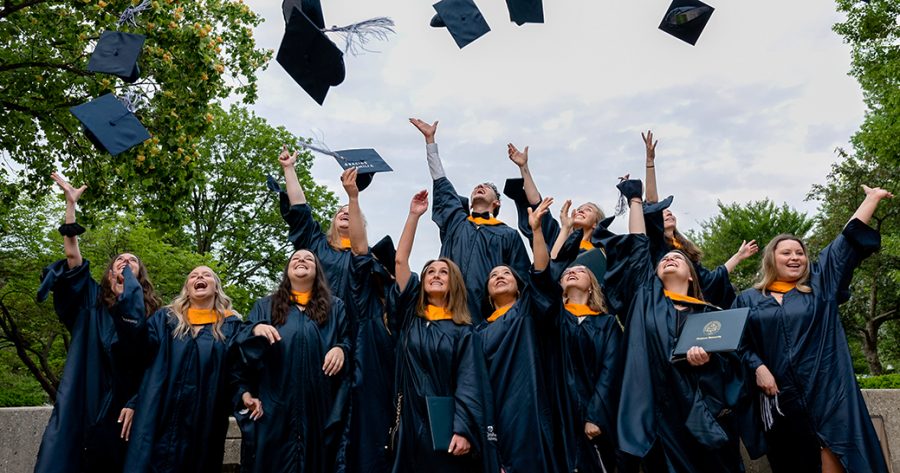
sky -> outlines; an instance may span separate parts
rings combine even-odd
[[[414,192],[431,188],[422,135],[407,121],[410,116],[439,122],[436,138],[447,174],[460,194],[467,195],[478,182],[494,181],[502,190],[504,179],[520,175],[507,156],[506,143],[530,147],[530,166],[541,194],[557,199],[552,211],[557,216],[562,200],[597,202],[608,215],[615,211],[617,177],[627,173],[643,179],[645,151],[640,132],[651,128],[658,139],[656,166],[660,195],[675,195],[674,207],[682,232],[717,214],[716,202],[745,202],[767,198],[814,214],[817,203],[803,200],[813,184],[824,183],[837,147],[844,147],[863,119],[862,92],[849,75],[850,49],[830,28],[840,19],[831,1],[813,0],[708,1],[716,9],[695,47],[656,29],[670,0],[626,1],[544,0],[545,24],[512,24],[503,0],[475,0],[493,30],[460,51],[447,31],[428,26],[434,11],[429,0],[322,0],[326,25],[345,25],[381,15],[394,19],[397,33],[387,41],[368,44],[378,52],[345,56],[346,80],[330,90],[323,107],[315,103],[274,60],[259,75],[260,98],[252,109],[271,123],[304,137],[317,133],[331,149],[375,148],[395,170],[378,176],[360,198],[367,221],[370,243],[389,233],[397,242]],[[284,29],[280,0],[246,0],[265,20],[254,32],[258,47],[278,49]],[[411,262],[414,269],[440,252],[439,236],[428,212],[421,219]],[[331,157],[317,156],[311,173],[346,202],[340,183],[340,167]],[[514,204],[503,198],[500,219],[515,226]],[[624,233],[626,220],[620,217],[611,229]]]

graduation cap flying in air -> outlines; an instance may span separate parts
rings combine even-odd
[[[114,156],[142,143],[150,138],[150,134],[128,107],[113,94],[109,93],[91,101],[71,108],[71,112],[83,124],[86,136],[99,150],[107,152]]]
[[[320,0],[285,0],[282,6],[286,28],[276,59],[288,73],[319,105],[323,104],[330,87],[337,86],[344,81],[346,73],[343,57],[346,52],[356,55],[358,49],[366,50],[365,45],[372,38],[384,40],[393,30],[394,23],[390,18],[380,17],[342,27],[325,28],[324,18]],[[340,34],[344,37],[346,45],[343,51],[327,37],[326,32],[332,32]]]
[[[135,83],[141,74],[137,63],[142,51],[142,47],[146,39],[144,35],[131,33],[127,33],[115,30],[107,30],[102,33],[91,56],[87,67],[88,71],[108,74],[116,76],[128,83]],[[139,5],[127,7],[117,20],[117,28],[129,23],[136,26],[135,16],[152,5],[150,0],[144,0]]]
[[[482,14],[473,0],[441,0],[432,6],[437,12],[431,20],[430,25],[436,28],[447,28],[457,45],[461,49],[490,31],[489,27]]]
[[[300,146],[319,153],[331,156],[335,159],[344,170],[354,167],[358,170],[356,181],[359,190],[361,191],[368,187],[372,181],[375,173],[382,172],[392,172],[393,170],[375,150],[370,148],[356,149],[350,149],[335,151],[331,151],[327,147],[312,145],[305,143],[301,143]]]
[[[713,12],[714,8],[698,0],[673,0],[661,22],[659,29],[674,36],[679,39],[692,45],[695,45]]]

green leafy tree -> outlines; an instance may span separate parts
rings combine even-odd
[[[178,205],[190,196],[190,182],[197,168],[204,166],[198,143],[213,119],[209,105],[228,96],[252,102],[257,96],[256,72],[267,64],[272,52],[256,48],[251,29],[262,21],[242,0],[152,0],[149,8],[138,15],[134,26],[127,23],[119,29],[147,35],[139,65],[142,77],[130,87],[114,76],[87,72],[85,67],[102,30],[115,29],[119,14],[137,0],[5,0],[0,7],[0,149],[17,168],[24,168],[27,186],[33,192],[50,184],[44,177],[59,168],[72,180],[88,184],[93,190],[81,203],[87,209],[116,212],[127,206],[142,210],[154,227],[179,228],[184,216]],[[136,113],[150,132],[153,139],[115,158],[94,150],[68,109],[109,92],[122,93],[126,88],[144,97]]]
[[[725,204],[718,202],[719,214],[700,223],[700,231],[691,233],[691,237],[703,250],[703,264],[708,267],[714,267],[727,261],[740,247],[742,241],[756,240],[760,248],[760,252],[739,264],[731,274],[730,278],[733,284],[740,289],[745,289],[751,286],[759,267],[762,249],[772,238],[782,233],[791,233],[803,239],[813,227],[813,220],[803,213],[796,211],[785,203],[778,207],[768,199],[741,204],[737,203]]]

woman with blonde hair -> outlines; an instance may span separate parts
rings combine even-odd
[[[783,234],[776,237],[765,248],[757,283],[738,297],[733,306],[750,308],[744,340],[744,361],[755,384],[753,409],[744,430],[744,441],[753,459],[766,452],[773,472],[855,473],[888,471],[879,442],[854,375],[851,356],[837,306],[844,301],[853,272],[864,259],[880,248],[880,234],[868,225],[880,201],[894,196],[886,190],[863,186],[866,197],[837,238],[822,250],[815,262],[810,262],[805,244],[795,236]]]
[[[328,473],[341,470],[344,465],[343,453],[344,409],[349,387],[348,364],[351,348],[349,325],[343,301],[331,295],[324,273],[316,256],[308,250],[297,250],[291,256],[283,272],[282,280],[272,294],[256,301],[245,325],[235,343],[240,354],[234,377],[238,382],[239,408],[243,410],[236,415],[242,431],[242,472],[294,471]]]
[[[149,362],[137,399],[131,438],[123,471],[138,473],[152,471],[209,473],[221,471],[228,420],[233,405],[229,385],[231,342],[241,326],[241,318],[233,311],[231,299],[224,293],[221,281],[212,269],[206,266],[198,266],[190,272],[179,295],[169,304],[146,320],[132,320],[141,348]]]
[[[484,470],[477,455],[484,459],[491,456],[484,451],[482,439],[485,434],[485,399],[482,357],[478,355],[479,342],[471,327],[472,318],[468,311],[467,293],[462,274],[454,262],[444,257],[426,263],[420,276],[411,273],[409,259],[419,218],[428,208],[428,191],[421,191],[412,198],[408,216],[397,248],[395,272],[400,294],[394,299],[388,312],[398,333],[396,419],[390,443],[394,451],[393,472],[475,472]],[[429,397],[453,397],[452,435],[448,451],[440,452],[433,449],[427,401]]]

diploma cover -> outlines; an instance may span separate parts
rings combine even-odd
[[[743,334],[750,308],[743,308],[694,314],[688,316],[676,344],[672,357],[672,361],[680,360],[686,358],[686,353],[691,347],[696,346],[703,348],[707,353],[728,352],[737,350]]]
[[[428,419],[433,447],[434,451],[444,452],[448,451],[453,433],[452,433],[455,410],[455,402],[453,397],[426,396]]]

